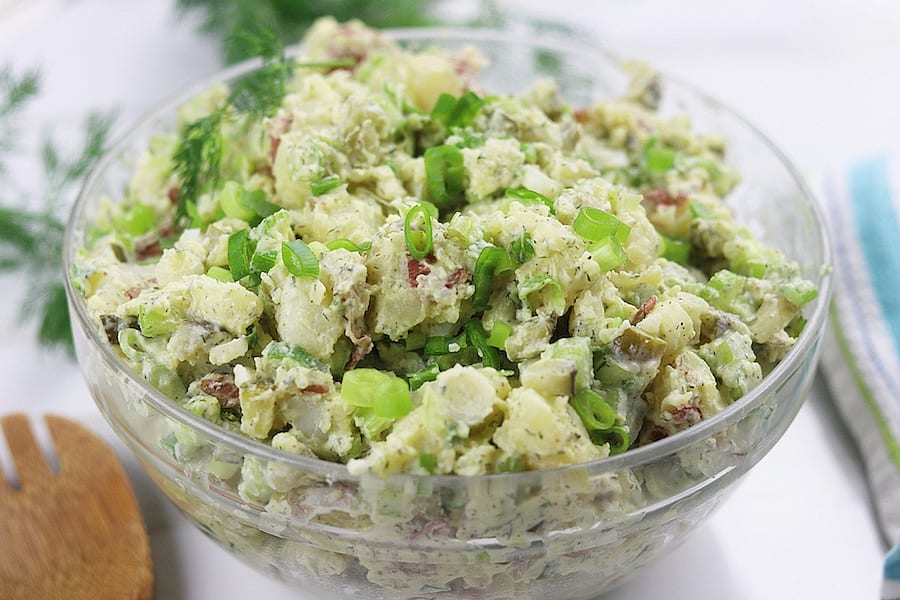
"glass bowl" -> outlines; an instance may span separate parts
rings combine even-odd
[[[739,219],[765,242],[785,252],[820,289],[819,298],[805,308],[808,324],[790,354],[751,392],[719,414],[671,437],[601,460],[554,470],[477,476],[351,476],[343,465],[287,454],[222,429],[170,402],[130,369],[91,320],[82,296],[68,283],[67,290],[79,362],[98,407],[164,493],[205,533],[248,563],[323,597],[424,598],[454,597],[575,599],[594,597],[618,585],[652,560],[674,549],[721,504],[732,488],[781,438],[804,400],[814,371],[830,293],[830,249],[819,208],[798,173],[773,144],[741,118],[706,95],[664,76],[661,113],[688,113],[696,130],[722,134],[729,142],[727,159],[741,171],[743,181],[726,200]],[[530,39],[511,33],[458,29],[417,29],[386,32],[403,46],[478,46],[493,60],[480,79],[493,92],[518,92],[537,77],[554,76],[572,106],[623,93],[629,81],[618,57],[572,40]],[[252,60],[220,74],[152,113],[116,143],[90,174],[73,209],[66,236],[65,261],[69,270],[104,194],[116,198],[126,185],[135,161],[154,132],[174,130],[178,105],[216,81],[229,82],[259,65]]]

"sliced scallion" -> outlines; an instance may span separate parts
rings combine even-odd
[[[234,281],[238,281],[251,273],[251,263],[252,249],[249,237],[249,233],[247,229],[242,229],[229,236],[227,252],[228,262],[232,277]]]
[[[494,246],[488,246],[482,249],[476,262],[473,278],[474,283],[473,306],[477,312],[489,309],[489,302],[493,287],[494,276],[513,269],[512,260],[507,252],[502,248]]]
[[[614,215],[606,211],[592,207],[584,206],[579,211],[572,225],[574,231],[585,240],[597,242],[606,238],[613,237],[621,243],[625,243],[631,231],[631,227],[624,223]]]
[[[365,251],[369,248],[364,248],[361,246],[346,238],[340,238],[327,242],[325,245],[328,250],[345,249],[352,252],[358,252],[360,253]],[[371,248],[371,243],[367,245]]]
[[[336,175],[330,175],[311,182],[310,187],[313,196],[320,196],[338,187],[341,183],[340,177]]]
[[[627,256],[621,243],[614,237],[609,237],[596,242],[587,249],[598,264],[604,273],[624,265],[627,259]]]
[[[208,269],[207,274],[208,276],[221,282],[231,282],[234,280],[232,275],[229,270],[219,266],[212,266]]]
[[[317,256],[313,252],[302,240],[298,239],[291,242],[282,242],[282,259],[288,271],[293,275],[297,277],[305,277],[316,278],[319,274],[319,264]]]
[[[518,291],[519,298],[523,301],[533,310],[540,306],[548,306],[558,314],[562,314],[565,310],[565,296],[559,283],[554,277],[548,274],[542,274],[531,278],[520,285]]]
[[[289,359],[294,361],[307,368],[327,372],[329,368],[301,346],[287,342],[273,342],[269,343],[263,351],[264,356],[274,359]]]
[[[135,204],[123,213],[119,219],[116,219],[116,228],[130,236],[137,237],[149,232],[155,226],[155,215],[153,210],[150,206],[143,204]]]
[[[500,368],[500,357],[498,349],[488,344],[488,336],[480,320],[474,319],[467,322],[464,326],[464,330],[470,344],[476,348],[482,360],[483,366],[498,369]]]
[[[251,262],[251,269],[255,272],[268,272],[274,267],[277,262],[278,255],[277,251],[271,251],[257,252],[252,255]]]
[[[589,389],[583,389],[570,398],[569,402],[576,412],[589,433],[593,431],[610,429],[615,424],[616,414],[612,407],[597,393]]]
[[[487,340],[487,344],[493,347],[501,349],[505,349],[505,343],[512,331],[511,326],[501,321],[494,321],[490,334]]]
[[[446,93],[441,93],[430,114],[431,119],[442,122],[446,127],[465,127],[471,124],[485,101],[472,91],[468,91],[457,99]]]
[[[424,259],[431,253],[433,246],[433,232],[432,228],[431,217],[424,205],[418,204],[407,212],[404,223],[404,235],[408,252],[414,258],[418,260]],[[413,229],[413,225],[419,215],[421,217],[422,229]]]
[[[551,215],[555,214],[555,206],[553,202],[544,195],[532,190],[525,188],[508,188],[504,194],[508,197],[517,200],[526,205],[540,203],[546,205],[549,209]]]
[[[426,180],[431,202],[440,207],[456,202],[462,198],[464,190],[464,173],[463,156],[460,150],[454,146],[442,145],[429,148],[424,152],[424,159]]]
[[[407,374],[407,378],[411,390],[416,390],[426,383],[435,380],[440,372],[440,370],[437,364],[432,364],[424,368]]]
[[[690,240],[671,236],[663,234],[660,234],[662,245],[662,256],[668,260],[682,264],[688,264],[691,248]]]
[[[358,407],[371,408],[375,415],[384,418],[399,418],[409,413],[412,407],[409,386],[405,380],[391,373],[369,368],[359,368],[348,371],[344,375],[341,387],[341,398],[351,406]]]
[[[509,251],[512,259],[519,264],[523,264],[535,257],[535,251],[530,233],[526,231],[520,236],[511,240]]]

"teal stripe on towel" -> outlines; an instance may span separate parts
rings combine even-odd
[[[855,229],[867,263],[867,267],[882,314],[887,322],[894,344],[895,351],[900,355],[900,227],[892,200],[888,173],[889,161],[885,155],[855,164],[850,171],[850,191],[853,202]]]
[[[884,566],[884,578],[889,580],[900,581],[900,545],[897,545],[886,555]]]

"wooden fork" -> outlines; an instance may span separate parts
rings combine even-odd
[[[47,416],[46,421],[55,449],[59,469],[55,474],[35,439],[26,414],[3,416],[0,421],[18,476],[19,485],[15,486],[0,474],[0,599],[151,600],[153,583],[149,543],[141,514],[124,469],[113,452],[102,440],[79,424],[58,416]]]

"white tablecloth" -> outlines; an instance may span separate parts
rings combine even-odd
[[[826,168],[883,147],[900,133],[900,4],[893,0],[830,0],[790,3],[779,0],[733,3],[700,0],[684,4],[659,0],[556,0],[551,3],[506,0],[500,7],[568,20],[588,30],[620,54],[643,58],[665,71],[692,82],[736,108],[775,140],[812,178]],[[877,597],[883,548],[854,451],[819,381],[786,436],[744,481],[723,508],[680,548],[607,597],[616,600],[671,598],[753,600],[808,598],[843,600]],[[41,68],[44,85],[40,98],[22,118],[25,156],[36,156],[41,138],[49,132],[63,138],[79,133],[81,118],[91,109],[117,108],[121,128],[195,79],[218,69],[217,51],[210,41],[194,32],[195,21],[174,16],[174,1],[52,0],[0,0],[0,64]],[[31,413],[58,412],[76,417],[110,441],[128,467],[150,531],[155,568],[157,598],[168,600],[257,597],[270,599],[311,598],[246,567],[204,537],[171,508],[138,467],[96,411],[76,366],[64,357],[42,351],[34,342],[34,326],[19,323],[22,279],[0,277],[0,359],[5,384],[0,399],[0,413],[23,409]],[[26,157],[15,163],[39,173]]]

